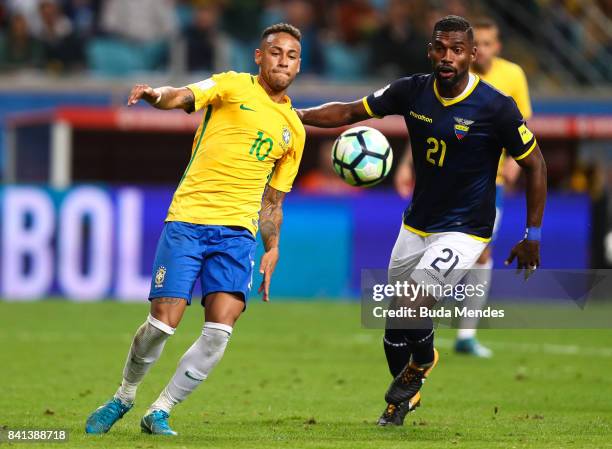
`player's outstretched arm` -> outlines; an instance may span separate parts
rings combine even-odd
[[[167,110],[172,109],[182,109],[188,112],[193,112],[195,108],[195,98],[193,93],[188,87],[177,88],[166,86],[153,88],[145,84],[138,84],[133,87],[128,99],[127,104],[129,106],[135,105],[141,99],[147,102],[157,109]]]
[[[368,113],[362,100],[346,103],[336,102],[328,103],[312,108],[297,110],[297,113],[303,123],[304,124],[318,127],[329,128],[337,127],[347,125],[367,119],[372,117]]]
[[[279,258],[279,250],[280,230],[283,219],[283,215],[282,204],[285,197],[286,193],[267,185],[262,200],[262,206],[259,215],[259,223],[261,236],[264,246],[265,252],[261,259],[260,268],[260,272],[263,276],[263,280],[258,290],[258,294],[263,292],[262,301],[269,301],[269,291],[271,278]]]
[[[534,150],[526,157],[517,161],[525,173],[526,177],[527,223],[527,232],[525,238],[515,245],[506,261],[507,265],[513,262],[516,257],[517,261],[517,266],[518,270],[525,269],[525,276],[528,277],[531,272],[540,265],[540,237],[539,232],[542,222],[546,199],[547,191],[547,173],[545,161],[537,143]]]

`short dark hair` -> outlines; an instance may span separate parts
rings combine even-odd
[[[261,37],[262,40],[268,37],[269,35],[283,32],[289,34],[297,40],[301,42],[301,34],[300,30],[296,27],[290,24],[286,23],[279,23],[269,26],[263,30]]]
[[[489,17],[481,17],[474,20],[472,26],[475,29],[499,29],[498,25],[495,20]]]
[[[459,16],[453,15],[449,15],[442,18],[435,23],[433,31],[433,34],[440,31],[445,32],[465,32],[467,35],[469,40],[473,42],[473,30],[471,24],[464,18]]]

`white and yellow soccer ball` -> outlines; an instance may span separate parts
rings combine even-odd
[[[383,180],[388,174],[392,166],[393,156],[391,147],[385,136],[379,131],[373,128],[365,126],[358,126],[346,130],[336,139],[332,148],[332,161],[335,172],[346,182],[353,186],[372,186]]]

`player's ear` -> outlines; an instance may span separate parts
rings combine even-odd
[[[428,43],[427,48],[427,57],[430,61],[431,60],[431,56],[432,46],[433,48],[432,43]]]
[[[258,48],[256,48],[254,54],[254,60],[257,65],[260,65],[261,63],[262,55],[262,51]]]
[[[471,62],[473,62],[474,61],[478,50],[477,51],[477,46],[474,44],[472,44],[471,57]]]

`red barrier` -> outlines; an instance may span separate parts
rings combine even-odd
[[[8,127],[14,127],[57,122],[63,122],[74,128],[83,129],[103,129],[123,131],[191,132],[197,128],[201,119],[200,114],[187,114],[181,111],[162,111],[151,109],[61,107],[54,110],[43,112],[15,114],[7,119]],[[529,123],[529,127],[538,137],[545,138],[594,139],[612,139],[612,116],[608,115],[585,116],[551,115],[536,115]],[[372,119],[363,123],[374,127],[390,137],[402,137],[407,135],[403,117],[391,116],[380,120]],[[320,136],[334,136],[346,128],[326,129],[307,127],[308,134]]]

